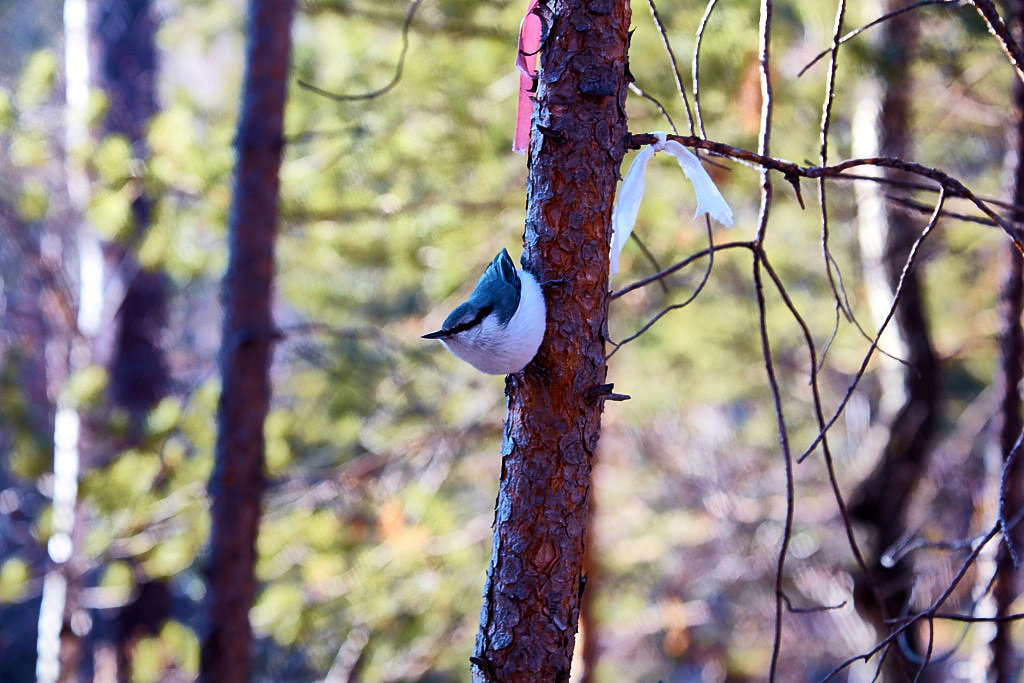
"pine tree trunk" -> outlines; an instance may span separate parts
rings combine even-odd
[[[43,584],[37,629],[36,679],[42,683],[77,680],[83,652],[81,638],[71,627],[72,618],[80,611],[87,566],[81,551],[83,536],[78,491],[79,473],[88,467],[88,445],[82,437],[82,420],[77,408],[58,397],[54,415],[53,488],[51,536],[47,544],[49,561]],[[74,217],[71,234],[62,237],[75,245],[79,269],[74,303],[71,307],[76,321],[66,319],[47,354],[47,372],[53,396],[60,397],[67,382],[93,357],[93,342],[101,319],[103,282],[101,256],[96,235],[84,219],[89,193],[89,176],[82,162],[70,154],[65,160],[65,183]],[[87,101],[90,77],[88,8],[85,0],[64,0],[65,149],[74,150],[87,141]]]
[[[202,644],[200,680],[209,682],[228,683],[247,681],[251,631],[248,615],[255,593],[255,547],[264,481],[264,449],[263,426],[270,399],[269,367],[274,336],[271,303],[278,207],[279,172],[283,145],[283,119],[291,46],[290,30],[295,0],[250,0],[246,63],[240,117],[235,141],[237,153],[233,197],[229,220],[229,262],[222,289],[224,309],[220,362],[222,381],[214,471],[210,484],[212,499],[211,551],[208,566],[208,631]]]
[[[604,338],[608,301],[608,249],[612,203],[627,133],[624,105],[628,82],[627,55],[630,9],[627,0],[551,0],[540,6],[545,28],[530,148],[524,266],[544,283],[548,314],[547,334],[536,359],[521,373],[507,377],[508,410],[502,451],[503,463],[494,524],[494,538],[472,668],[473,681],[555,681],[568,679],[581,601],[583,549],[588,510],[591,469],[599,435],[606,372]]]
[[[595,524],[596,520],[595,500],[592,495],[587,525],[582,569],[586,588],[582,593],[579,620],[579,630],[582,641],[577,643],[578,652],[574,659],[576,678],[580,683],[595,683],[597,666],[601,656],[600,634],[595,599],[601,592],[601,577],[598,557],[599,549],[596,542]]]
[[[168,278],[162,270],[141,268],[131,247],[122,241],[104,243],[105,277],[107,291],[123,292],[121,300],[106,304],[115,307],[110,328],[102,333],[107,343],[100,345],[98,360],[108,368],[110,405],[127,413],[131,433],[115,442],[105,437],[98,459],[106,461],[124,447],[135,445],[144,436],[146,416],[168,392],[169,372],[161,344],[167,322]],[[102,135],[121,135],[131,144],[134,158],[145,160],[149,155],[146,133],[149,122],[157,111],[156,86],[157,75],[156,18],[152,0],[90,0],[89,19],[91,49],[96,59],[90,81],[104,92],[110,104],[103,121]],[[130,680],[131,648],[135,635],[130,615],[139,610],[139,601],[153,594],[166,594],[166,582],[149,580],[137,587],[133,601],[113,615],[113,633],[117,680]],[[139,244],[150,227],[153,201],[138,179],[138,192],[132,203],[134,223],[131,242]],[[158,627],[169,615],[169,600],[153,602],[148,625]]]
[[[1024,265],[1021,255],[1013,244],[1008,243],[1005,248],[1006,270],[1000,294],[1000,319],[998,376],[995,383],[999,392],[998,437],[1000,454],[1005,461],[1022,431],[1020,384],[1024,373],[1024,331],[1020,325],[1024,306]],[[1024,85],[1019,78],[1013,78],[1014,119],[1008,146],[1007,166],[1013,203],[1024,206]],[[991,644],[992,668],[998,681],[1008,683],[1021,680],[1021,660],[1013,645],[1013,622],[1000,622],[995,625],[996,632]],[[1004,545],[999,553],[997,579],[993,587],[997,616],[1013,613],[1012,605],[1019,593],[1018,573]],[[1024,461],[1019,456],[1007,473],[1002,507],[1006,515],[1011,517],[1024,506]],[[1024,0],[1012,0],[1009,4],[1008,24],[1019,42],[1024,37]],[[1024,535],[1019,526],[1011,534],[1018,555],[1024,554]],[[1013,217],[1014,222],[1024,221],[1024,212],[1018,210]]]
[[[167,279],[163,271],[139,269],[131,250],[123,244],[115,242],[103,245],[111,276],[126,278],[122,285],[124,295],[115,312],[110,357],[105,361],[110,372],[110,393],[113,404],[128,411],[135,436],[141,435],[146,414],[167,394],[168,370],[160,344],[167,317]],[[157,61],[155,38],[157,27],[152,0],[91,0],[90,23],[96,60],[94,86],[102,89],[111,103],[103,123],[103,133],[125,136],[137,158],[146,159],[148,155],[146,131],[150,119],[157,112],[156,91]],[[141,241],[151,222],[152,200],[141,188],[132,205],[134,220],[133,241]]]

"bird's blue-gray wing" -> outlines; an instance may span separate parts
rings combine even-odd
[[[502,249],[485,271],[478,282],[470,298],[491,304],[501,324],[507,324],[517,309],[520,301],[521,283],[513,261],[506,249]]]

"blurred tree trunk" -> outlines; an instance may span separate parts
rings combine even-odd
[[[111,416],[72,415],[74,407],[62,406],[63,425],[76,423],[75,444],[64,444],[59,451],[68,462],[54,469],[62,479],[60,507],[75,510],[66,532],[72,540],[71,556],[62,563],[64,583],[63,625],[61,629],[60,679],[75,679],[78,667],[90,668],[82,628],[72,628],[74,614],[80,611],[86,564],[77,554],[86,514],[75,494],[77,475],[114,457],[118,451],[141,438],[146,415],[165,394],[169,379],[160,343],[166,320],[167,285],[164,273],[140,270],[128,245],[112,242],[101,245],[91,226],[83,223],[77,227],[80,269],[78,333],[65,336],[74,347],[70,368],[63,375],[92,363],[106,366],[110,379],[107,389],[110,407],[130,416],[131,433],[128,439],[114,438],[102,427]],[[92,180],[75,155],[78,147],[87,142],[88,89],[101,89],[110,105],[100,128],[100,136],[122,135],[131,143],[135,158],[147,158],[146,127],[156,108],[156,25],[149,0],[76,0],[66,4],[67,150],[68,194],[74,209],[83,216],[92,191]],[[138,242],[149,227],[151,200],[144,192],[141,177],[127,181],[135,185],[133,242]],[[127,659],[123,658],[118,675],[125,679]],[[57,603],[52,600],[44,604],[56,611]],[[53,648],[40,641],[42,652]],[[60,589],[53,589],[50,595],[59,596]]]
[[[41,243],[41,227],[25,221],[15,206],[6,201],[0,201],[0,238],[7,248],[0,253],[0,277],[5,279],[3,290],[0,294],[0,308],[3,312],[0,327],[6,337],[14,342],[11,346],[0,345],[0,374],[11,373],[2,379],[17,386],[24,406],[6,406],[5,419],[15,424],[15,429],[43,449],[51,450],[50,436],[53,432],[54,407],[48,385],[47,348],[57,331],[67,326],[63,307],[70,303],[63,300],[54,265],[44,252]],[[14,434],[0,431],[0,450],[10,453],[14,447]],[[0,469],[6,472],[10,465],[9,458],[0,463]],[[59,334],[63,341],[67,334]]]
[[[131,250],[121,242],[104,244],[104,253],[111,279],[120,278],[123,294],[113,318],[112,347],[106,362],[110,375],[109,390],[113,405],[128,412],[135,437],[140,436],[146,415],[167,394],[168,370],[160,345],[160,338],[166,325],[167,279],[163,271],[140,268]],[[155,38],[157,26],[151,0],[91,0],[90,23],[96,67],[92,82],[110,99],[103,125],[104,135],[123,135],[132,146],[134,158],[148,158],[146,134],[148,123],[157,110],[156,93],[157,60]],[[134,219],[132,242],[138,243],[149,228],[153,199],[145,193],[140,177],[129,181],[135,183],[136,196],[132,204]]]
[[[524,266],[544,282],[548,313],[547,335],[538,355],[524,371],[506,378],[508,408],[502,450],[503,462],[495,515],[493,549],[487,576],[472,669],[473,681],[555,681],[568,679],[580,607],[583,549],[589,502],[591,464],[598,442],[606,373],[603,331],[607,320],[610,219],[619,166],[624,155],[627,130],[624,106],[628,80],[626,69],[630,12],[627,0],[552,0],[540,6],[547,34],[543,41],[530,147]]]
[[[271,308],[275,240],[278,218],[279,171],[283,146],[283,120],[289,68],[294,0],[250,0],[247,33],[247,52],[240,114],[235,141],[237,153],[232,203],[229,218],[229,261],[222,292],[224,306],[220,362],[222,381],[214,470],[210,483],[212,510],[211,548],[208,563],[208,631],[202,644],[200,680],[224,683],[247,681],[251,632],[248,615],[255,593],[255,549],[264,481],[264,422],[270,399],[269,363],[275,334]]]
[[[1008,457],[1022,430],[1020,384],[1024,375],[1024,331],[1021,326],[1021,317],[1024,310],[1024,261],[1014,245],[1008,242],[1004,249],[1006,266],[1000,296],[999,362],[996,381],[1000,404],[997,421],[999,450],[1002,462]],[[1018,206],[1024,205],[1024,82],[1014,77],[1012,86],[1014,104],[1013,121],[1007,146],[1007,167],[1011,201]],[[1001,683],[1021,680],[1021,661],[1012,643],[1013,622],[1000,622],[995,625],[995,635],[991,643],[992,670]],[[993,593],[997,615],[1012,614],[1012,604],[1019,594],[1018,572],[1005,546],[1001,546],[997,562],[998,571]],[[1001,505],[1008,518],[1024,507],[1024,462],[1018,457],[1006,475],[1005,497]],[[1024,39],[1024,0],[1010,0],[1008,24],[1018,42]],[[1024,535],[1019,525],[1010,533],[1017,553],[1024,554]],[[1024,222],[1024,211],[1016,210],[1012,218],[1016,222]]]
[[[4,324],[17,346],[1,350],[0,364],[5,384],[12,381],[24,403],[5,405],[5,420],[12,422],[21,434],[21,449],[35,445],[43,453],[52,453],[57,466],[54,440],[56,429],[54,399],[67,381],[69,340],[73,338],[74,301],[70,301],[61,272],[61,256],[53,246],[62,244],[63,235],[51,234],[44,240],[44,227],[25,224],[15,208],[5,202],[0,205],[0,219],[4,223],[2,239],[9,245],[19,245],[3,255],[20,257],[14,286],[5,287]],[[36,624],[23,626],[31,634],[24,642],[26,655],[10,673],[17,679],[48,681],[56,680],[63,660],[74,666],[78,661],[71,649],[62,649],[62,632],[68,624],[70,615],[66,598],[69,581],[76,573],[58,545],[55,555],[47,547],[38,548],[42,555],[39,566],[43,588]],[[43,494],[40,487],[23,487],[22,496],[52,498],[55,512],[59,500],[61,513],[54,515],[54,532],[62,534],[60,542],[72,539],[74,495],[66,475],[60,497],[55,486],[52,493]],[[33,521],[19,508],[5,518],[3,536],[14,535],[19,526],[21,538],[30,538]],[[15,443],[0,443],[0,449],[12,455],[20,447]],[[8,645],[19,642],[19,633],[5,633]],[[0,490],[14,484],[3,472]],[[31,660],[33,636],[36,654],[35,661]],[[13,458],[4,458],[4,470]]]
[[[914,577],[908,558],[888,567],[882,562],[883,554],[905,534],[908,508],[915,487],[924,470],[937,425],[941,385],[940,368],[930,340],[920,277],[916,272],[908,272],[894,318],[893,334],[882,338],[882,347],[904,360],[905,364],[888,363],[882,378],[882,418],[889,420],[889,435],[873,472],[859,486],[852,497],[851,511],[855,519],[870,528],[871,538],[867,559],[880,595],[869,589],[865,576],[858,581],[858,599],[882,633],[892,629],[884,620],[902,615],[908,607]],[[868,96],[861,98],[860,124],[855,126],[855,155],[909,158],[911,143],[909,135],[912,88],[910,69],[917,38],[917,24],[914,13],[907,13],[881,24],[877,41],[877,73]],[[859,232],[865,266],[865,282],[872,288],[871,299],[876,318],[880,319],[888,310],[911,246],[921,230],[919,219],[886,203],[884,185],[872,183],[858,184]],[[896,647],[889,655],[891,675],[913,677],[919,668]],[[904,6],[902,0],[883,0],[878,14]],[[923,654],[919,640],[911,633],[909,647]],[[895,180],[897,174],[881,171]]]
[[[17,475],[14,463],[18,452],[31,452],[33,460],[46,461],[53,451],[54,409],[49,383],[52,369],[47,361],[48,350],[66,350],[67,323],[63,308],[71,302],[63,300],[58,275],[42,247],[43,226],[24,220],[16,207],[7,201],[0,200],[0,280],[3,290],[0,295],[0,402],[3,406],[0,431],[0,472],[0,492],[16,494],[17,505],[5,510],[0,528],[0,557],[7,559],[19,556],[28,558],[32,581],[38,585],[57,568],[49,560],[45,548],[35,542],[35,515],[26,512],[43,507],[45,497],[39,487]],[[38,604],[33,600],[18,605],[14,602],[0,603],[0,623],[5,624],[0,649],[0,670],[12,680],[32,681],[39,661],[31,655],[38,644]],[[65,343],[55,345],[55,338]]]
[[[593,683],[596,679],[596,669],[600,659],[600,635],[595,602],[595,598],[600,592],[601,579],[596,541],[595,521],[596,522],[595,498],[592,496],[588,515],[582,568],[585,590],[582,590],[579,619],[579,629],[581,641],[577,643],[578,656],[574,658],[574,665],[578,666],[577,673],[579,683]]]
[[[89,177],[83,162],[73,154],[88,140],[88,96],[90,77],[88,4],[86,0],[64,0],[65,160],[65,180],[72,217],[66,234],[54,233],[52,241],[60,245],[55,261],[63,262],[65,249],[73,244],[79,271],[73,295],[68,291],[64,304],[64,320],[47,351],[47,376],[55,407],[53,441],[52,517],[50,538],[47,543],[48,563],[42,591],[37,629],[36,678],[42,683],[78,680],[83,651],[82,636],[85,620],[81,619],[84,578],[87,568],[81,549],[83,535],[82,510],[78,498],[79,473],[87,466],[87,445],[83,436],[83,420],[76,406],[71,404],[64,390],[70,378],[93,361],[93,343],[103,317],[103,265],[98,239],[84,218],[90,192]]]
[[[164,271],[144,269],[138,263],[128,242],[108,242],[103,245],[107,291],[121,292],[120,300],[106,303],[115,307],[110,326],[101,333],[104,342],[96,352],[109,373],[108,395],[112,409],[123,411],[129,418],[130,432],[127,439],[105,440],[99,459],[113,458],[120,449],[136,444],[144,434],[146,416],[166,394],[169,382],[168,371],[160,340],[167,323],[168,282]],[[157,58],[155,39],[157,24],[151,0],[90,0],[89,19],[93,87],[104,92],[110,103],[101,127],[101,136],[121,135],[130,143],[135,159],[148,159],[147,126],[157,110],[156,90]],[[161,592],[144,580],[137,586],[135,598],[114,615],[113,635],[117,680],[130,679],[132,645],[138,634],[131,615],[146,607],[137,603]],[[146,194],[141,177],[131,179],[136,194],[132,204],[134,223],[130,244],[139,244],[150,226],[153,198]],[[170,617],[169,600],[152,602],[148,631]]]

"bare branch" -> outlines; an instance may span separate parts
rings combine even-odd
[[[689,147],[737,160],[751,166],[782,173],[788,181],[795,178],[843,177],[845,171],[862,166],[874,166],[895,169],[932,180],[943,189],[945,195],[966,199],[1001,227],[1024,255],[1024,239],[1019,231],[1005,219],[989,207],[989,202],[980,198],[958,180],[939,169],[929,167],[922,164],[891,157],[876,157],[848,159],[832,165],[804,167],[791,162],[720,143],[691,136],[679,136],[671,135],[667,137]],[[626,143],[634,150],[657,141],[655,136],[647,134],[633,134]]]
[[[838,44],[842,45],[868,29],[902,14],[924,6],[933,5],[953,5],[960,8],[965,0],[922,0],[912,4],[887,13],[859,28],[849,32],[838,40]],[[815,64],[833,51],[834,47],[822,51],[803,67],[797,75],[801,76]]]
[[[1024,440],[1024,429],[1020,435],[1010,452],[1006,455],[1000,477],[998,515],[1001,531],[1009,554],[1016,570],[1020,568],[1021,562],[1012,536],[1006,520],[1006,512],[1008,475],[1019,456]]]
[[[886,199],[896,204],[921,214],[931,214],[933,207],[906,197],[902,197],[894,195],[886,195]],[[999,227],[996,222],[990,219],[947,210],[943,210],[942,215],[945,218],[950,218],[961,221],[974,223],[991,227]],[[1022,227],[1020,223],[1009,221],[1007,222],[1013,226],[1015,230],[1020,231]]]
[[[697,123],[701,137],[707,137],[701,112],[699,94],[700,89],[699,68],[699,64],[700,52],[705,31],[712,12],[717,4],[718,0],[709,0],[704,13],[699,24],[696,35],[692,67],[692,78],[695,108]]]
[[[878,603],[883,604],[879,589],[868,569],[867,564],[857,542],[848,508],[840,487],[834,466],[834,461],[828,441],[826,425],[817,374],[819,366],[817,361],[814,341],[809,327],[792,300],[782,281],[763,253],[761,262],[794,319],[801,329],[809,356],[809,381],[812,391],[812,400],[819,428],[824,433],[821,441],[822,449],[830,484],[844,527],[850,548],[856,562],[866,577]]]
[[[337,101],[348,101],[373,99],[387,93],[397,85],[402,76],[405,60],[409,45],[408,36],[411,24],[416,12],[424,0],[413,0],[406,15],[401,31],[402,46],[393,77],[388,83],[377,89],[368,92],[355,94],[342,94],[329,91],[306,81],[300,79],[296,82],[301,87],[324,97]]]
[[[688,120],[691,135],[695,135],[695,129],[693,117],[690,106],[681,78],[676,57],[672,48],[664,25],[658,13],[654,0],[648,0],[649,9],[660,35],[671,62],[676,86],[684,105]]]
[[[985,617],[963,614],[937,612],[930,615],[930,619],[954,621],[968,623],[1003,623],[1024,620],[1024,613],[1018,613],[1000,616]],[[895,619],[890,619],[889,622],[899,624],[910,622],[920,618],[919,614]]]
[[[890,308],[879,329],[853,380],[848,387],[847,391],[833,415],[825,427],[797,460],[801,462],[815,449],[825,435],[841,414],[863,376],[881,336],[895,314],[898,303],[903,290],[907,275],[911,270],[924,239],[928,236],[938,222],[945,199],[945,192],[944,187],[940,194],[934,211],[928,223],[913,244],[901,272]]]
[[[917,672],[914,678],[914,683],[920,680],[927,666],[931,663],[934,647],[934,622],[930,614],[926,619],[928,626],[928,638],[925,656],[921,662]],[[901,645],[902,648],[902,640]]]
[[[685,307],[694,301],[709,281],[714,259],[714,251],[713,236],[709,218],[705,216],[709,245],[708,249],[703,250],[702,254],[708,256],[708,263],[701,280],[690,296],[682,302],[668,306],[663,309],[637,332],[617,343],[610,341],[615,347],[611,353],[607,354],[606,360],[611,358],[621,347],[642,335],[667,313]],[[648,281],[661,280],[652,276]]]
[[[844,173],[840,176],[833,176],[834,180],[868,181],[887,185],[894,188],[911,189],[931,193],[937,193],[938,189],[932,184],[892,178],[883,178],[876,175],[867,175],[852,173]],[[988,204],[1012,211],[1024,212],[1024,205],[1020,205],[999,198],[986,195],[975,195],[978,199]],[[931,214],[932,207],[927,205],[924,213]],[[947,199],[964,199],[951,196]]]
[[[846,0],[838,0],[829,72],[823,104],[820,128],[820,149],[819,162],[822,167],[828,164],[828,140],[831,118],[831,111],[835,96],[835,87],[838,59],[839,37],[846,10]],[[845,297],[841,297],[833,273],[832,265],[834,261],[829,249],[829,229],[827,203],[827,189],[824,178],[818,178],[819,207],[821,222],[821,244],[826,276],[835,304],[835,329],[838,330],[840,311],[849,322],[853,317],[852,311],[844,305]],[[822,360],[824,363],[824,354],[828,352],[826,346]]]
[[[754,243],[750,241],[738,241],[720,244],[697,252],[657,273],[632,283],[614,292],[609,296],[613,300],[633,291],[669,276],[698,259],[708,256],[710,251],[738,248],[754,249]]]
[[[985,21],[991,33],[999,40],[1000,44],[1011,63],[1015,68],[1019,78],[1024,82],[1024,51],[1019,44],[1013,37],[990,0],[970,0],[972,4]]]
[[[941,550],[962,550],[972,548],[984,539],[984,534],[979,536],[951,541],[940,541],[934,542],[921,538],[910,538],[905,542],[887,549],[883,557],[883,563],[894,564],[910,554],[922,549]],[[1024,509],[1018,511],[1016,515],[1005,522],[1006,526],[1005,531],[1012,531],[1024,518]],[[1002,524],[1004,520],[998,520]]]
[[[845,660],[836,667],[823,679],[823,683],[832,680],[842,671],[858,660],[868,661],[876,654],[887,649],[912,625],[922,618],[933,618],[937,611],[947,600],[966,574],[969,569],[973,566],[982,550],[1000,532],[1000,526],[997,521],[991,528],[961,565],[960,569],[940,595],[927,610],[907,618],[905,622],[869,651],[856,655]]]
[[[630,233],[630,238],[635,242],[649,262],[657,271],[661,271],[662,268],[655,256],[638,235],[635,230]],[[669,294],[669,288],[663,281],[659,280],[659,284],[665,294]]]
[[[641,97],[653,103],[657,108],[662,116],[665,118],[671,129],[674,133],[678,132],[676,127],[671,117],[663,105],[659,100],[642,89],[637,85],[635,79],[629,83],[629,89]]]
[[[840,609],[846,606],[847,602],[846,600],[834,605],[822,605],[807,607],[794,607],[788,595],[783,594],[783,599],[789,612],[796,614],[818,613]]]
[[[757,303],[762,355],[774,405],[776,424],[785,464],[786,490],[786,508],[783,534],[778,553],[775,580],[775,620],[772,653],[768,679],[773,682],[776,678],[781,649],[784,594],[782,586],[786,558],[791,538],[795,509],[793,462],[779,384],[775,371],[767,326],[767,309],[762,279],[762,265],[765,260],[764,247],[772,199],[772,187],[768,168],[761,167],[761,196],[756,237],[754,242],[753,279]],[[761,156],[769,157],[774,103],[770,72],[770,49],[773,0],[761,0],[759,15],[759,66],[762,97],[761,118],[758,149]]]

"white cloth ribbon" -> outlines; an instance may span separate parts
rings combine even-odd
[[[686,176],[694,187],[697,206],[694,219],[706,213],[726,227],[733,226],[732,210],[702,165],[698,157],[678,142],[667,140],[665,132],[658,131],[653,133],[659,141],[646,147],[634,157],[620,187],[612,217],[612,235],[610,245],[610,276],[618,272],[620,254],[634,227],[644,191],[646,164],[656,152],[664,151],[675,157]]]

